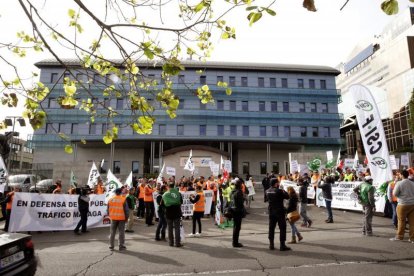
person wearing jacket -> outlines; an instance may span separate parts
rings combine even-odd
[[[392,221],[395,229],[399,228],[398,227],[397,213],[396,208],[397,210],[398,201],[397,197],[393,194],[393,192],[395,188],[396,182],[400,180],[397,175],[394,179],[388,183],[387,190],[387,196],[392,208]]]
[[[232,191],[231,196],[231,202],[233,217],[233,234],[232,243],[233,247],[239,248],[240,247],[244,247],[242,246],[244,245],[239,242],[239,238],[241,227],[243,217],[245,216],[244,197],[242,189],[242,182],[239,178],[235,184],[235,189]]]
[[[358,195],[359,201],[363,208],[363,212],[364,216],[362,233],[363,235],[372,236],[372,220],[375,210],[375,199],[374,197],[375,189],[372,185],[373,180],[371,176],[366,176],[363,182],[356,187],[352,190]]]
[[[80,191],[80,194],[78,198],[78,208],[80,215],[80,220],[74,230],[74,233],[78,235],[80,234],[79,231],[80,227],[82,233],[86,233],[90,231],[87,230],[87,223],[89,208],[89,203],[90,199],[86,189],[84,188],[83,187]]]
[[[310,228],[312,224],[312,220],[308,217],[307,212],[307,204],[308,202],[307,193],[309,182],[305,179],[307,178],[299,178],[298,182],[299,188],[299,194],[300,210],[300,214],[304,222],[300,225],[303,227],[308,227]],[[307,176],[307,174],[304,175]]]
[[[180,235],[180,221],[182,214],[181,207],[183,200],[181,195],[173,182],[169,182],[169,190],[163,194],[162,199],[164,204],[166,208],[166,216],[168,228],[168,232],[169,244],[170,246],[174,246],[174,236],[175,238],[175,247],[182,247]]]
[[[269,249],[274,251],[274,236],[276,224],[278,224],[280,231],[279,239],[280,241],[280,251],[287,251],[291,249],[286,246],[286,211],[283,202],[285,199],[289,199],[288,193],[282,189],[279,188],[279,182],[277,178],[272,178],[270,181],[270,188],[265,191],[266,200],[269,204],[268,208],[269,212],[269,231],[268,235],[269,241]]]
[[[153,186],[153,181],[151,178],[146,185],[144,189],[144,193],[145,213],[145,220],[148,227],[154,225],[153,220],[155,210],[154,205],[153,198],[153,194],[154,190],[152,184]]]
[[[333,223],[333,215],[331,206],[332,200],[332,186],[335,182],[335,176],[333,175],[329,175],[324,178],[324,181],[319,182],[318,184],[318,188],[322,189],[322,194],[325,201],[325,205],[327,210],[328,216],[326,220],[324,221],[327,223]]]
[[[290,186],[287,188],[287,192],[289,196],[287,211],[288,214],[292,212],[297,211],[298,199],[298,197],[293,187]],[[297,243],[296,239],[296,235],[298,237],[298,241],[300,241],[304,238],[302,236],[297,229],[295,222],[289,221],[289,223],[291,227],[291,232],[292,238],[290,242],[287,243],[292,244]]]
[[[126,202],[126,197],[121,196],[122,190],[120,187],[115,190],[115,195],[109,199],[107,204],[108,212],[109,216],[111,220],[110,233],[110,244],[109,248],[112,252],[114,249],[114,245],[115,237],[117,230],[119,233],[119,250],[126,250],[125,241],[125,224],[127,220],[129,213],[128,206]]]
[[[193,226],[192,229],[192,233],[188,235],[191,237],[196,236],[200,236],[202,232],[202,228],[201,219],[203,217],[205,210],[205,199],[202,186],[197,185],[196,190],[196,195],[191,195],[189,199],[192,204],[193,202],[193,211],[192,222]],[[196,224],[198,224],[199,230],[196,234]]]
[[[136,201],[135,192],[135,188],[133,187],[129,189],[129,192],[127,196],[126,195],[126,200],[129,210],[131,210],[129,213],[127,226],[125,232],[129,233],[133,233],[135,231],[131,228],[133,228],[134,217],[133,210],[135,210]]]
[[[156,199],[158,207],[158,216],[159,218],[155,236],[155,240],[157,241],[166,240],[165,236],[166,236],[167,221],[166,220],[166,212],[165,205],[162,199],[163,194],[167,191],[167,186],[165,185],[161,185],[159,192]]]

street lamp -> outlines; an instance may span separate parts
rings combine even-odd
[[[27,126],[26,125],[25,120],[20,116],[7,116],[5,120],[6,125],[8,126],[12,126],[12,136],[10,140],[10,153],[7,162],[7,168],[9,172],[11,172],[10,168],[12,159],[11,157],[13,141],[13,137],[16,136],[16,133],[14,132],[15,128],[16,120],[18,121],[20,126],[23,127]],[[18,133],[17,134],[18,136]]]

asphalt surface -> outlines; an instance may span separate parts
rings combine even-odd
[[[308,213],[314,222],[311,228],[298,227],[304,238],[300,243],[291,245],[292,251],[284,252],[268,250],[268,218],[262,194],[257,194],[247,217],[243,220],[240,241],[246,246],[237,250],[231,246],[232,228],[220,229],[214,225],[212,218],[203,218],[203,236],[198,238],[186,238],[182,248],[170,247],[167,242],[154,241],[155,226],[147,227],[142,219],[136,221],[134,227],[135,233],[126,233],[126,251],[109,251],[108,246],[109,228],[89,229],[90,232],[77,236],[71,231],[32,233],[39,265],[36,275],[204,275],[209,274],[232,275],[394,275],[414,275],[414,245],[408,242],[407,232],[405,242],[393,242],[389,240],[395,233],[390,219],[375,215],[373,223],[374,237],[369,237],[361,235],[362,213],[334,209],[334,224],[325,224],[325,209],[309,206]],[[184,221],[186,233],[191,233],[191,220]],[[278,247],[278,229],[275,241]],[[290,239],[290,227],[288,227],[288,239]]]

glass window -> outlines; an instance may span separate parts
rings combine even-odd
[[[281,79],[282,83],[282,88],[288,88],[288,82],[287,78],[283,78]]]
[[[120,174],[121,170],[120,172],[121,166],[121,161],[114,161],[113,164],[113,170],[114,174]]]
[[[179,99],[179,107],[180,109],[184,109],[185,105],[185,99]]]
[[[93,134],[91,135],[98,134],[96,133],[97,129],[96,124],[92,123],[94,124],[90,124],[89,127],[89,134]]]
[[[237,136],[237,127],[235,125],[231,125],[230,128],[230,135],[233,136]]]
[[[300,133],[301,137],[306,137],[307,135],[307,128],[305,127],[301,127],[300,129]]]
[[[283,102],[283,111],[285,112],[289,112],[289,102]]]
[[[322,103],[321,106],[321,112],[324,113],[328,113],[328,104],[326,103]]]
[[[132,161],[132,173],[137,174],[139,173],[139,161]]]
[[[184,84],[185,82],[185,76],[183,75],[179,75],[178,78],[178,83],[180,84]]]
[[[94,74],[93,79],[93,83],[96,84],[104,84],[105,82],[105,81],[104,77],[99,74]]]
[[[224,80],[223,76],[217,76],[217,83],[220,82],[224,82]]]
[[[316,103],[312,103],[310,104],[311,110],[311,112],[317,112],[317,110],[316,105],[317,107]]]
[[[260,174],[266,174],[267,172],[267,162],[260,162]]]
[[[177,135],[182,136],[184,135],[184,125],[177,125]]]
[[[206,105],[208,104],[205,104],[200,101],[200,110],[206,110]]]
[[[259,101],[259,111],[265,111],[265,101]]]
[[[311,89],[315,89],[315,80],[313,79],[309,79],[309,88]]]
[[[241,86],[246,87],[248,86],[248,81],[247,77],[241,77]]]
[[[59,106],[55,98],[48,98],[48,108],[58,108]]]
[[[276,79],[274,78],[270,78],[270,87],[275,88],[276,86]]]
[[[123,99],[117,99],[116,108],[117,109],[123,109]]]
[[[235,111],[236,109],[236,101],[230,101],[230,110]]]
[[[108,125],[109,124],[105,123],[103,124],[102,125],[102,133],[103,135],[106,134],[106,133],[108,129]]]
[[[320,80],[320,85],[321,89],[326,89],[326,80]]]
[[[299,112],[305,112],[306,111],[305,107],[305,103],[304,102],[300,102],[299,105]]]
[[[312,136],[314,137],[318,137],[319,135],[318,131],[318,127],[312,127]]]
[[[217,103],[217,110],[224,110],[224,101],[222,100],[218,100]]]
[[[219,125],[218,124],[217,129],[218,136],[224,136],[224,125]]]
[[[248,101],[242,101],[242,111],[248,111],[249,110],[248,107]]]
[[[58,132],[60,132],[64,133],[65,128],[65,124],[63,123],[59,123],[58,130]]]
[[[85,75],[82,73],[77,73],[76,76],[76,80],[80,82],[83,82],[85,78]]]
[[[284,129],[284,137],[290,137],[290,127],[289,126],[285,126]]]
[[[206,136],[206,125],[200,125],[200,133],[199,131],[200,135],[201,136]]]
[[[110,99],[108,98],[104,98],[103,106],[104,108],[108,108],[110,105]]]
[[[78,134],[78,124],[76,123],[72,123],[71,130],[71,134]]]
[[[328,127],[323,127],[322,130],[322,134],[324,138],[330,137],[330,128]]]
[[[279,174],[279,162],[272,162],[272,170],[275,174]]]
[[[264,78],[263,77],[259,77],[258,80],[258,86],[260,87],[264,87],[265,86],[264,83]]]
[[[51,73],[51,76],[50,83],[52,83],[52,84],[57,82],[58,80],[58,73]]]
[[[302,79],[298,79],[298,88],[304,88],[304,80]]]
[[[243,174],[248,175],[246,174],[250,174],[249,167],[249,162],[243,162],[242,164],[242,168]]]
[[[266,126],[260,126],[260,136],[265,137],[266,135]]]
[[[101,167],[100,165],[99,171],[100,169],[100,173],[107,173],[108,163],[107,161],[104,161],[102,165]]]
[[[236,80],[234,76],[230,76],[229,79],[229,86],[236,86],[236,81],[234,80]]]
[[[243,136],[249,136],[249,126],[243,126]]]
[[[159,127],[159,135],[166,135],[166,125],[164,124],[160,124]]]
[[[275,137],[279,136],[278,131],[278,126],[272,126],[272,136],[277,136]]]
[[[206,84],[206,76],[200,76],[200,84],[204,84],[202,85]]]
[[[277,110],[277,102],[272,101],[271,104],[271,111],[276,112]]]
[[[45,132],[46,134],[50,134],[53,133],[53,124],[51,123],[46,123]]]

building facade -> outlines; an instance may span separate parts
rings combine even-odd
[[[341,134],[346,140],[346,153],[352,157],[357,149],[360,154],[364,154],[363,146],[360,137],[354,111],[348,94],[351,84],[362,84],[372,87],[373,95],[378,105],[383,121],[388,147],[391,152],[398,156],[398,152],[411,152],[413,147],[413,138],[409,128],[409,117],[410,112],[408,104],[411,98],[414,86],[414,8],[408,8],[385,27],[382,33],[367,41],[361,42],[355,49],[348,60],[339,66],[341,73],[336,80],[337,86],[341,90],[342,102],[339,106],[339,112],[344,114],[344,121],[341,127]]]
[[[218,156],[231,160],[234,173],[261,176],[271,171],[286,173],[289,168],[289,152],[321,151],[338,149],[340,144],[339,126],[341,121],[338,111],[338,103],[341,93],[336,89],[335,76],[340,72],[330,67],[316,66],[268,64],[184,61],[185,70],[173,79],[173,90],[180,100],[177,118],[171,119],[160,109],[160,105],[151,93],[144,94],[155,108],[156,121],[151,135],[141,135],[134,133],[127,123],[130,118],[128,98],[118,98],[104,102],[121,114],[113,120],[120,128],[118,140],[109,145],[102,143],[102,137],[108,128],[106,119],[97,116],[93,124],[89,122],[89,117],[85,112],[78,109],[61,109],[56,100],[63,92],[61,80],[67,73],[57,62],[45,60],[36,64],[41,70],[40,81],[53,88],[47,99],[41,104],[48,114],[46,125],[33,134],[33,141],[35,148],[34,166],[49,167],[57,166],[57,162],[72,162],[77,165],[85,164],[86,179],[92,160],[98,164],[104,159],[103,171],[109,169],[124,180],[131,171],[139,176],[145,173],[157,173],[164,159],[171,163],[165,165],[182,169],[183,165],[179,159],[174,161],[166,155],[174,154],[176,159],[188,157],[189,148],[194,148],[193,158],[199,158],[201,163],[209,159],[219,163]],[[99,83],[106,83],[114,78],[103,78],[91,71],[85,71],[74,61],[68,61],[69,69],[78,80],[88,84],[92,93],[97,97],[102,98],[102,87]],[[162,83],[160,66],[142,62],[137,64],[146,77]],[[208,84],[213,93],[215,104],[202,104],[194,93],[197,86]],[[62,149],[67,142],[58,137],[57,132],[62,132],[69,136],[74,147],[74,154],[68,155]],[[227,82],[232,89],[232,95],[228,97],[222,87],[217,86],[217,82]],[[86,97],[86,92],[78,87],[77,98]],[[69,164],[65,163],[64,167],[70,172]],[[81,143],[82,139],[87,140],[86,144]],[[207,154],[210,147],[211,155]]]

